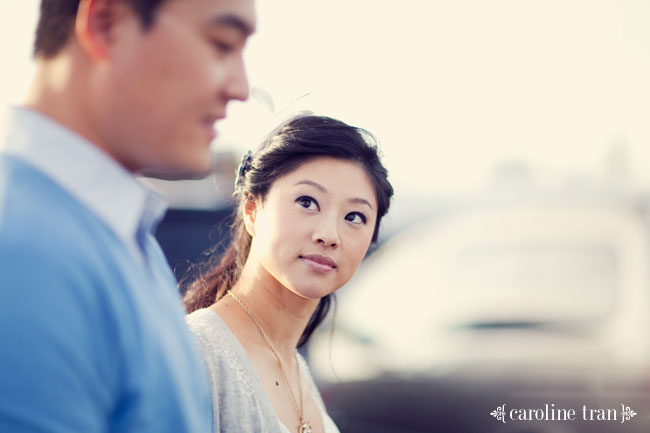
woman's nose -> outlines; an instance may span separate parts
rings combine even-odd
[[[338,246],[340,242],[338,235],[338,230],[335,222],[331,222],[327,223],[324,223],[315,231],[314,236],[315,241],[319,244],[325,247],[330,248],[334,248]]]

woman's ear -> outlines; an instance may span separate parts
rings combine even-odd
[[[243,218],[245,227],[247,231],[251,237],[255,237],[255,226],[257,205],[257,201],[252,195],[248,195],[245,199],[243,210]]]

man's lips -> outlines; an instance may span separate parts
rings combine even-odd
[[[220,115],[206,115],[202,120],[203,125],[211,139],[211,140],[215,138],[217,134],[216,131],[216,122],[224,118],[224,116]]]
[[[305,262],[313,269],[320,272],[328,272],[336,268],[336,262],[329,257],[321,255],[315,254],[299,256],[300,259]]]
[[[212,125],[218,121],[225,118],[225,114],[207,114],[203,117],[203,121]]]

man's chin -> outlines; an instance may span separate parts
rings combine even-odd
[[[202,179],[211,174],[213,166],[209,165],[203,168],[181,169],[177,168],[171,169],[142,169],[138,174],[148,177],[165,180],[195,180]]]

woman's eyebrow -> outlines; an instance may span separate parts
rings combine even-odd
[[[349,202],[358,204],[362,204],[366,205],[372,210],[373,208],[369,201],[366,200],[362,198],[353,198],[349,200]]]
[[[307,180],[306,179],[298,182],[294,185],[307,185],[312,186],[321,191],[326,193],[327,189],[321,185],[313,181]],[[361,198],[351,198],[347,202],[358,204],[363,204],[367,206],[371,209],[373,208],[369,201],[365,199]]]
[[[314,187],[318,189],[323,192],[327,192],[326,188],[319,184],[315,182],[308,180],[302,180],[298,182],[294,185],[309,185]]]

